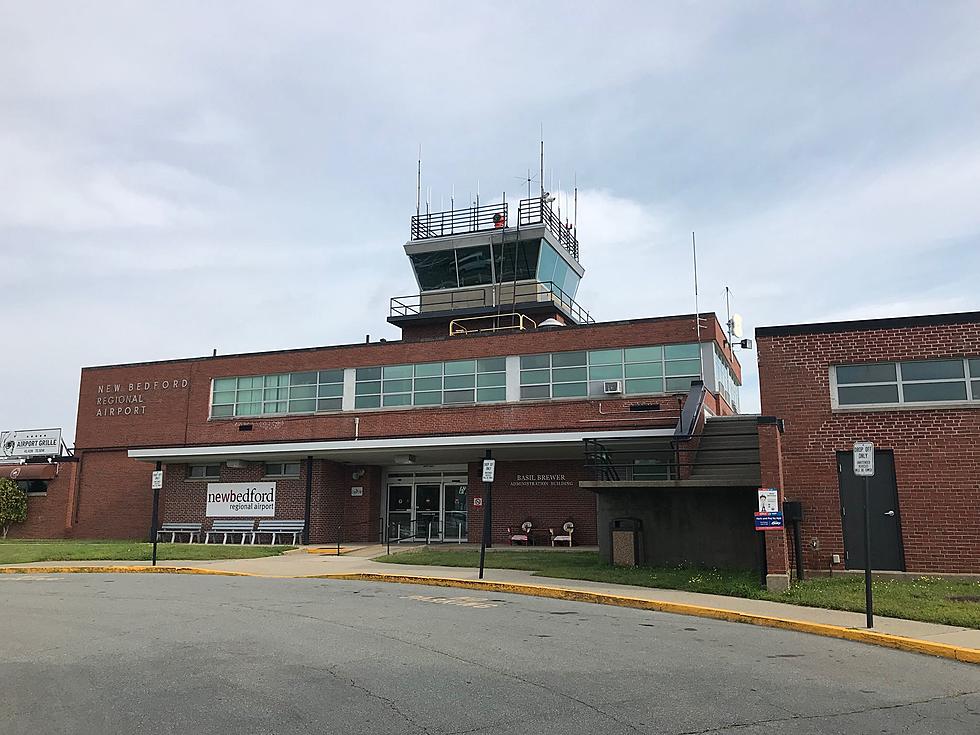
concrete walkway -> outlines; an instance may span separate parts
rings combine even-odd
[[[349,550],[341,556],[328,556],[312,553],[303,548],[278,556],[250,559],[199,561],[160,561],[157,566],[184,567],[271,577],[289,578],[347,574],[384,574],[431,578],[441,580],[477,580],[478,569],[381,563],[371,560],[387,552],[382,545],[344,547]],[[767,601],[673,590],[544,577],[520,570],[486,569],[484,581],[530,585],[558,589],[624,596],[645,600],[716,608],[748,614],[864,630],[865,614],[806,607]],[[980,650],[980,630],[876,616],[874,630],[886,634]],[[7,566],[36,568],[63,567],[149,566],[148,562],[118,561],[92,561],[88,562],[41,562]]]

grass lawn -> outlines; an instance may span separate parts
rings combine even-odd
[[[806,606],[864,612],[864,576],[812,578],[794,585],[786,593],[770,593],[760,587],[758,573],[749,571],[678,568],[637,568],[611,567],[601,562],[594,551],[569,552],[490,550],[486,557],[486,567],[531,571],[540,576],[663,588],[775,601]],[[906,581],[875,581],[873,585],[875,613],[879,615],[980,629],[980,582],[955,582],[932,578],[917,578]],[[376,558],[377,562],[462,567],[476,567],[479,562],[479,550],[423,548]]]
[[[39,540],[12,540],[0,541],[0,564],[24,563],[46,561],[85,561],[94,560],[147,561],[151,559],[152,545],[144,542],[130,541]],[[170,543],[159,543],[158,548],[158,560],[214,560],[264,557],[277,555],[296,547],[288,546],[234,545]]]

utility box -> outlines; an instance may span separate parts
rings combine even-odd
[[[610,524],[611,542],[611,560],[613,565],[636,567],[643,561],[642,546],[642,522],[635,518],[619,518],[612,520]]]

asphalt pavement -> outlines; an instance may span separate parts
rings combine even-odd
[[[45,575],[0,575],[0,731],[6,735],[136,733],[317,733],[695,733],[980,733],[980,666],[795,632],[670,614],[515,595],[418,586],[330,580],[161,575]]]

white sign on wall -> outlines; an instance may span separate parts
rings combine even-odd
[[[253,483],[207,483],[207,494],[206,516],[223,518],[232,517],[271,517],[275,516],[276,482],[255,482]]]
[[[163,483],[164,475],[163,470],[154,470],[151,475],[151,489],[158,490],[163,488]]]
[[[758,489],[759,513],[770,513],[779,512],[778,494],[778,490],[769,488],[770,489]]]
[[[874,444],[871,442],[855,442],[853,449],[853,470],[855,476],[864,476],[869,477],[874,476],[875,472],[874,463]]]
[[[362,497],[364,494],[364,490],[363,486],[356,486],[351,488],[351,497]]]
[[[22,458],[44,456],[59,456],[61,447],[61,428],[53,429],[13,431],[0,433],[0,457],[7,458]]]
[[[493,482],[495,475],[495,459],[484,459],[482,467],[482,482]]]

